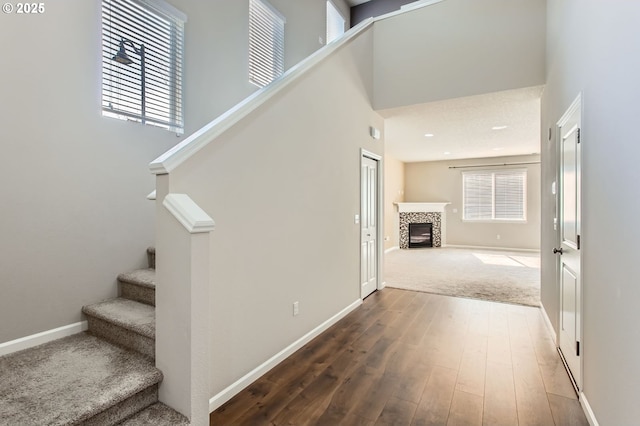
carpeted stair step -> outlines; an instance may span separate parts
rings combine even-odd
[[[133,300],[150,305],[155,306],[155,269],[151,268],[146,269],[142,269],[120,274],[118,275],[118,279],[120,286],[120,296],[124,298]]]
[[[161,403],[157,403],[152,405],[120,424],[120,426],[185,426],[190,425],[189,420],[181,414]]]
[[[111,344],[87,333],[80,333],[75,335],[0,357],[0,375],[2,383],[0,387],[0,425],[12,426],[47,425],[114,425],[140,412],[158,401],[158,385],[162,379],[162,373],[150,363],[148,358],[137,353]]]
[[[155,307],[124,298],[117,298],[95,304],[84,306],[81,310],[87,317],[89,332],[110,342],[139,352],[155,359]]]

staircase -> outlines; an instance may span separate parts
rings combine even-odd
[[[154,366],[155,348],[155,251],[152,247],[148,251],[149,268],[118,275],[120,297],[83,307],[82,312],[86,315],[89,328],[88,332],[74,335],[15,353],[0,357],[0,425],[130,425],[174,426],[190,424],[186,418],[158,401],[158,389],[163,374]]]

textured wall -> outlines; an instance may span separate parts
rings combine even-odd
[[[600,425],[632,425],[638,422],[640,411],[636,396],[640,393],[640,342],[637,324],[640,323],[637,243],[640,239],[640,198],[638,192],[640,147],[637,143],[637,122],[640,111],[638,96],[640,92],[640,58],[635,41],[639,38],[640,2],[548,1],[547,83],[542,102],[542,135],[552,128],[552,140],[542,140],[543,180],[542,215],[542,301],[549,317],[558,331],[559,297],[556,281],[556,259],[551,248],[557,247],[558,237],[553,228],[555,200],[550,190],[551,182],[556,180],[556,123],[580,92],[583,104],[581,140],[582,160],[582,332],[584,393]]]
[[[0,14],[0,46],[4,58],[0,86],[0,124],[3,130],[2,204],[0,226],[0,289],[0,343],[80,321],[82,305],[115,296],[117,273],[145,265],[145,247],[154,244],[154,206],[145,197],[156,186],[147,164],[182,139],[171,133],[157,128],[101,117],[100,106],[101,65],[100,50],[100,1],[65,0],[45,3],[46,11],[41,15]],[[185,28],[184,99],[185,137],[258,89],[248,82],[248,0],[230,1],[171,0],[172,4],[189,16]],[[319,37],[325,38],[325,0],[283,1],[273,2],[287,18],[285,55],[287,67],[320,48]],[[345,11],[346,7],[342,0],[335,1]]]
[[[384,238],[385,236],[384,248],[387,249],[399,246],[398,208],[394,203],[402,202],[404,199],[404,163],[390,156],[385,154],[384,163]]]
[[[512,89],[542,85],[545,80],[545,22],[546,0],[447,0],[442,2],[382,20],[376,23],[374,40],[374,76],[375,80],[374,109],[383,109]]]
[[[171,192],[186,193],[214,219],[216,228],[212,236],[211,258],[212,294],[210,314],[213,353],[211,383],[214,396],[360,298],[360,225],[354,222],[354,215],[360,213],[360,158],[362,149],[382,155],[384,151],[383,141],[369,137],[369,126],[383,129],[383,119],[371,109],[370,99],[372,90],[372,31],[371,28],[290,85],[196,154],[169,175]],[[292,303],[299,302],[299,315],[292,316]]]

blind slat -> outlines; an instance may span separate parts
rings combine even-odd
[[[518,171],[490,172],[463,172],[463,219],[468,220],[526,220],[526,170]]]
[[[249,35],[249,80],[261,87],[265,86],[284,73],[284,19],[272,6],[262,0],[250,0]]]

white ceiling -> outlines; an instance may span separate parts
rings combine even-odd
[[[519,89],[389,109],[377,111],[385,118],[385,145],[387,153],[404,162],[431,161],[521,155],[540,153],[540,98],[543,86]],[[492,129],[499,126],[508,126],[503,129]],[[426,138],[425,133],[434,135]]]

